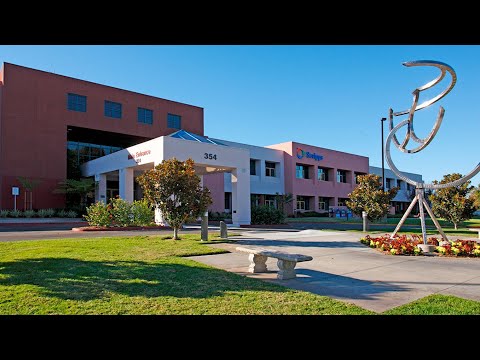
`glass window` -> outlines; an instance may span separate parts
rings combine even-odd
[[[149,124],[152,125],[153,123],[153,111],[149,109],[139,107],[137,113],[137,119],[139,123]]]
[[[251,205],[254,206],[259,206],[260,202],[260,195],[256,194],[251,194]]]
[[[86,96],[78,95],[79,94],[68,93],[67,96],[67,106],[68,110],[83,112],[86,112],[86,106],[87,98]]]
[[[319,210],[328,211],[329,209],[329,198],[325,197],[319,197]]]
[[[265,206],[276,208],[276,204],[275,197],[274,195],[265,195],[265,202],[264,200]]]
[[[266,176],[269,177],[275,177],[275,163],[273,162],[267,162],[266,160],[265,164],[266,168]]]
[[[346,201],[350,199],[346,198],[338,198],[338,206],[346,206]]]
[[[346,183],[346,171],[344,170],[337,170],[337,182],[342,183]]]
[[[167,126],[168,128],[179,129],[180,131],[181,127],[181,116],[169,113],[167,116]]]
[[[105,100],[104,105],[104,115],[107,117],[122,119],[122,104]]]
[[[250,159],[250,175],[256,175],[256,160],[252,159]]]
[[[390,189],[391,187],[391,180],[393,179],[387,178],[386,179],[386,189]]]
[[[296,167],[296,178],[307,179],[309,179],[309,174],[308,167],[307,165],[303,165],[297,164]]]
[[[83,163],[97,158],[123,149],[120,147],[112,147],[103,145],[87,143],[83,143],[74,141],[67,141],[67,149],[71,151],[76,155],[77,163],[79,165]]]
[[[317,174],[317,179],[320,180],[325,181],[329,181],[328,176],[328,169],[320,167],[318,167]]]
[[[297,210],[309,210],[309,201],[308,197],[302,196],[297,196],[296,202],[296,206]]]
[[[397,179],[397,185],[400,189],[404,189],[406,187],[402,184],[405,182],[401,181],[403,180]]]

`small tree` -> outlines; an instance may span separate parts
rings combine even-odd
[[[212,202],[209,189],[200,187],[200,177],[195,174],[194,162],[191,158],[183,162],[173,158],[168,160],[164,160],[153,169],[148,171],[136,178],[136,181],[142,186],[144,198],[153,206],[159,208],[166,220],[174,231],[173,239],[178,240],[178,231],[188,218],[194,217],[196,218],[206,211],[208,207]]]
[[[78,180],[74,179],[66,179],[65,181],[59,182],[57,188],[52,193],[61,194],[74,195],[79,197],[81,210],[82,212],[86,207],[88,202],[88,198],[92,198],[94,196],[95,188],[95,181],[91,178],[83,178]]]
[[[24,197],[24,203],[25,201],[24,209],[27,210],[31,210],[33,209],[33,190],[41,184],[42,180],[38,179],[29,179],[25,177],[17,177],[17,179],[21,184],[24,189],[25,194]],[[27,208],[27,198],[29,198],[29,204],[28,209]]]
[[[386,192],[381,189],[381,183],[379,175],[369,174],[366,175],[359,175],[358,177],[359,185],[348,195],[350,199],[346,201],[346,206],[356,215],[361,216],[363,210],[366,212],[369,221],[374,221],[383,217],[389,212],[390,202],[396,195],[399,188],[395,187]]]
[[[475,189],[474,187],[470,193],[469,198],[473,200],[473,205],[477,210],[480,209],[480,183]]]
[[[472,181],[468,181],[460,186],[458,186],[435,190],[433,194],[429,196],[432,206],[432,210],[436,216],[453,223],[456,231],[459,224],[462,221],[470,219],[472,217],[475,210],[474,201],[471,197],[469,198],[466,196],[475,188],[470,185]],[[434,180],[433,184],[445,184],[459,179],[463,176],[460,173],[446,174],[441,181]]]
[[[279,194],[277,191],[275,194],[275,198],[277,206],[278,209],[284,213],[285,213],[285,206],[289,204],[293,201],[293,194],[289,193],[283,194]]]

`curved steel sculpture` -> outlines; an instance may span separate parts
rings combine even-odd
[[[444,184],[427,184],[410,179],[400,172],[391,159],[390,148],[392,140],[396,147],[402,152],[411,154],[416,153],[424,149],[433,140],[441,125],[445,112],[444,108],[440,106],[439,112],[435,123],[431,131],[425,138],[421,139],[417,136],[414,130],[414,115],[416,111],[423,109],[433,104],[441,99],[453,89],[457,79],[455,71],[447,64],[438,61],[426,60],[404,62],[403,64],[408,67],[419,66],[432,66],[438,68],[441,72],[438,77],[413,91],[413,103],[410,109],[396,112],[389,108],[389,127],[390,131],[385,144],[385,157],[390,168],[398,178],[414,186],[416,190],[416,194],[414,198],[392,234],[391,235],[392,239],[399,230],[417,202],[419,205],[423,242],[426,246],[427,242],[424,207],[430,216],[439,232],[446,242],[447,238],[441,227],[424,197],[424,189],[439,189],[461,185],[473,177],[480,172],[480,162],[470,173],[455,181]],[[419,97],[421,92],[435,86],[443,80],[447,72],[451,74],[451,82],[443,92],[431,99],[425,101],[418,106]],[[400,143],[397,138],[396,134],[398,130],[407,125],[407,130],[404,140]],[[394,126],[393,121],[394,117],[405,115],[409,117]],[[406,148],[411,139],[420,145],[411,149]]]

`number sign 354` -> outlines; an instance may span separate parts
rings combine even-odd
[[[217,156],[216,154],[208,153],[204,153],[204,159],[212,159],[217,160]]]

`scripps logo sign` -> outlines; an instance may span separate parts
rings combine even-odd
[[[313,159],[317,161],[319,161],[323,160],[323,156],[313,153],[306,151],[300,148],[297,148],[296,155],[297,153],[297,158],[301,159],[305,157],[308,158]]]

